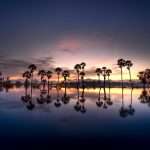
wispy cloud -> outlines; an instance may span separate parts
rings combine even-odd
[[[15,75],[25,70],[29,65],[33,63],[39,67],[39,69],[42,68],[53,68],[54,59],[51,57],[50,57],[34,58],[22,60],[17,58],[12,58],[4,56],[0,56],[0,71],[1,71],[5,74],[11,75]]]

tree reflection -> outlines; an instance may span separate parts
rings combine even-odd
[[[79,91],[79,87],[77,87],[77,101],[75,107],[74,105],[74,109],[78,112],[81,110],[80,97],[79,93],[80,95]]]
[[[99,92],[98,99],[96,102],[96,104],[99,108],[100,107],[104,104],[103,103],[101,100],[101,88],[99,88]]]
[[[147,88],[144,88],[141,93],[139,97],[140,102],[144,104],[146,103],[147,104],[150,106],[150,96],[149,92],[145,89]]]
[[[25,96],[21,96],[21,100],[25,103],[27,109],[29,110],[33,110],[35,106],[32,100],[32,91],[31,89],[30,94],[28,94],[26,88],[25,89]],[[32,90],[32,87],[31,88]]]
[[[39,98],[37,98],[37,103],[40,104],[44,104],[46,101],[46,97],[45,99],[44,94],[41,93]]]
[[[27,103],[26,108],[29,110],[33,110],[35,106],[33,102],[32,103],[32,99]]]
[[[120,111],[119,109],[120,117],[125,118],[128,116],[128,110],[125,106],[124,101],[124,89],[122,85],[122,94],[121,98],[122,96],[122,101]]]
[[[54,104],[56,108],[57,106],[57,108],[61,106],[60,95],[59,93],[60,89],[61,88],[56,88],[57,93],[57,97],[55,103]]]
[[[85,106],[85,100],[86,102],[84,90],[85,89],[83,85],[83,87],[82,92],[80,100],[81,106],[80,112],[83,113],[85,113],[87,110]]]
[[[64,94],[62,98],[62,102],[65,104],[68,104],[70,99],[70,98],[67,94],[67,78],[69,78],[70,74],[71,73],[67,70],[64,70],[62,74],[62,75],[64,78],[64,84],[65,90]]]
[[[131,86],[130,100],[130,104],[126,109],[124,102],[124,88],[122,88],[122,103],[120,111],[119,109],[120,115],[123,119],[124,118],[125,118],[130,115],[131,116],[133,116],[135,112],[135,109],[133,107],[133,89]]]

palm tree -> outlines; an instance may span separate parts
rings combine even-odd
[[[110,91],[111,87],[110,82],[110,75],[112,72],[112,70],[111,69],[107,69],[106,72],[106,76],[108,77],[109,89],[109,97],[107,103],[108,105],[112,105],[113,104],[110,97]]]
[[[59,67],[58,66],[55,70],[55,71],[57,74],[58,79],[57,86],[58,88],[59,86],[59,81],[60,75],[62,71],[63,70]]]
[[[110,75],[112,72],[112,70],[111,69],[107,69],[106,72],[106,76],[108,77],[109,87],[110,89]]]
[[[101,83],[100,76],[102,73],[102,72],[101,68],[96,68],[96,71],[95,71],[98,77],[100,89],[101,89]]]
[[[48,98],[49,96],[49,91],[50,87],[49,89],[50,81],[51,77],[52,79],[52,71],[47,71],[46,74],[48,81]]]
[[[24,83],[25,87],[25,95],[27,96],[28,82],[28,81],[31,77],[31,73],[29,71],[25,71],[27,72],[24,72],[22,76],[23,76],[24,79],[25,77],[25,85]]]
[[[102,67],[102,75],[104,79],[104,83],[103,81],[104,85],[103,83],[104,93],[104,100],[106,100],[106,88],[105,90],[106,86],[106,77],[107,73],[106,75],[107,68],[106,67]]]
[[[31,77],[33,80],[33,76],[34,70],[35,72],[37,68],[35,64],[32,64],[28,66],[28,69],[30,69]]]
[[[147,79],[147,73],[144,71],[140,71],[142,72],[139,72],[137,76],[138,76],[139,80],[142,82],[144,91],[145,91],[146,87]]]
[[[44,77],[47,75],[45,70],[41,70],[38,72],[38,76],[41,76],[41,85],[43,82],[43,92],[45,88],[45,84]]]
[[[148,89],[150,88],[150,69],[147,69],[145,70],[147,79]]]
[[[131,67],[133,66],[133,62],[132,64],[131,60],[127,60],[126,63],[127,68],[129,72],[129,76],[130,80],[129,79],[131,86],[132,89],[133,87],[131,74]]]
[[[98,77],[99,83],[99,92],[98,101],[96,103],[97,106],[100,107],[101,107],[103,103],[100,99],[101,99],[101,83],[100,76],[102,73],[102,72],[101,68],[96,68],[96,70],[95,71]]]
[[[83,97],[84,93],[85,86],[84,85],[84,80],[85,72],[84,71],[80,72],[80,73],[82,85],[82,89],[83,89],[81,97]]]
[[[41,84],[42,82],[42,81],[46,75],[46,71],[44,70],[39,70],[38,75],[39,76],[41,77]]]
[[[37,68],[35,64],[32,64],[28,66],[28,69],[30,69],[31,77],[31,99],[32,97],[32,90],[33,78],[34,73]]]
[[[76,64],[74,67],[75,71],[76,69],[77,77],[77,90],[79,87],[79,78],[80,74],[81,66],[80,64]]]
[[[71,77],[70,76],[70,72],[68,70],[64,70],[62,73],[62,75],[64,78],[65,92],[63,97],[62,98],[62,102],[63,100],[64,104],[67,104],[69,101],[69,97],[67,95],[66,86],[66,82],[67,78]]]
[[[121,77],[122,87],[123,89],[123,67],[127,66],[126,65],[126,61],[123,59],[118,59],[117,64],[121,70]]]
[[[80,64],[82,71],[84,71],[84,69],[86,65],[86,64],[87,63],[83,62]]]
[[[66,81],[68,77],[69,79],[70,75],[70,74],[68,70],[64,70],[62,73],[62,75],[64,78],[65,91],[66,94]]]

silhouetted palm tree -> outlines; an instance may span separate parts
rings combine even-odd
[[[44,70],[39,70],[38,75],[39,77],[40,75],[41,82],[42,84],[42,81],[46,75],[46,71]]]
[[[149,90],[150,88],[150,69],[147,69],[145,70],[146,74],[147,81],[148,87]]]
[[[44,79],[46,75],[47,75],[45,70],[41,70],[38,72],[38,76],[42,77],[41,78],[41,84],[43,84],[43,89],[42,89],[44,92],[45,88],[45,81],[44,80],[46,79]]]
[[[147,73],[144,71],[142,71],[138,73],[138,77],[140,81],[141,81],[143,85],[143,89],[145,90],[146,89],[147,79]]]
[[[82,85],[82,89],[83,89],[81,97],[83,97],[85,87],[84,82],[84,80],[85,72],[83,71],[81,72],[80,73]]]
[[[132,64],[131,60],[127,60],[126,63],[127,68],[129,72],[129,76],[130,80],[129,79],[131,86],[132,89],[133,87],[132,79],[131,72],[131,67],[133,66],[133,62]]]
[[[101,68],[96,68],[96,71],[95,71],[98,77],[99,82],[99,86],[101,89],[101,83],[100,76],[102,73],[102,72]]]
[[[28,69],[30,69],[31,77],[31,100],[32,98],[32,92],[33,82],[33,78],[34,72],[35,72],[37,68],[35,64],[32,64],[28,66]]]
[[[23,78],[25,78],[25,84],[24,82],[25,92],[25,96],[23,96],[21,97],[22,101],[27,102],[29,101],[31,97],[30,98],[30,94],[29,96],[27,91],[28,89],[29,84],[28,86],[28,81],[31,77],[31,73],[28,71],[27,71],[22,74]]]
[[[107,73],[106,75],[107,68],[106,67],[102,67],[102,75],[104,79],[104,83],[103,81],[104,85],[103,83],[104,93],[104,100],[106,100],[106,88],[105,90],[106,86],[106,79]]]
[[[31,77],[31,73],[29,71],[25,71],[27,72],[24,72],[22,76],[23,76],[24,79],[25,77],[25,84],[24,82],[25,88],[25,95],[27,95],[28,83],[28,81]]]
[[[82,71],[84,71],[84,69],[86,65],[86,64],[87,63],[83,62],[80,64]]]
[[[99,85],[99,90],[98,101],[96,103],[97,106],[100,107],[104,104],[103,103],[101,100],[101,81],[100,77],[102,73],[102,72],[101,68],[96,68],[96,71],[95,71],[98,77]]]
[[[118,59],[117,64],[121,70],[121,75],[122,87],[123,89],[123,67],[127,66],[126,65],[126,61],[123,59]]]
[[[110,79],[110,75],[112,72],[112,70],[111,69],[107,69],[106,72],[107,78],[108,76],[109,89],[109,95],[107,103],[108,105],[112,105],[113,104],[111,100],[110,93],[111,86]]]
[[[79,78],[80,74],[81,66],[80,64],[76,64],[74,67],[75,71],[76,69],[77,77],[77,90],[79,87]]]
[[[33,76],[34,70],[35,72],[37,68],[36,65],[32,64],[28,66],[28,69],[30,69],[31,77],[32,81],[33,80]]]
[[[65,92],[63,97],[62,98],[62,102],[63,100],[64,104],[67,104],[69,101],[69,97],[67,95],[66,86],[66,82],[67,78],[71,77],[70,76],[70,72],[68,70],[64,70],[62,73],[63,78],[64,76],[64,80]]]
[[[62,69],[59,67],[58,66],[55,70],[55,71],[57,74],[58,80],[57,84],[57,88],[60,88],[59,85],[60,73],[61,75]]]
[[[112,72],[112,70],[111,69],[107,69],[106,72],[106,76],[108,77],[109,89],[111,87],[110,82],[110,75]]]
[[[47,74],[48,84],[48,92],[49,90],[50,80],[52,77],[52,71],[47,71],[46,76]]]
[[[52,71],[47,71],[46,76],[47,74],[48,82],[48,92],[47,99],[47,103],[51,102],[51,97],[49,92],[50,90],[50,80],[52,76]],[[52,85],[51,84],[51,86],[52,86]]]

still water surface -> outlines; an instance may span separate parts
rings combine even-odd
[[[6,92],[5,90],[0,92],[0,135],[1,139],[18,139],[16,140],[25,139],[35,139],[38,141],[43,140],[47,141],[51,139],[64,139],[68,140],[73,139],[111,139],[118,139],[122,138],[135,139],[143,139],[150,138],[150,106],[148,101],[143,101],[139,98],[142,93],[143,89],[133,89],[133,91],[130,89],[124,89],[122,94],[122,89],[112,88],[109,95],[109,89],[106,89],[107,95],[108,100],[103,100],[104,95],[102,89],[99,96],[99,89],[85,89],[84,94],[84,99],[81,103],[80,101],[82,94],[82,89],[78,93],[76,89],[67,89],[67,99],[66,104],[62,98],[64,95],[65,90],[61,89],[59,92],[54,89],[50,90],[51,99],[48,100],[50,101],[46,101],[46,93],[42,95],[43,101],[45,102],[39,102],[41,93],[39,89],[33,89],[32,99],[32,103],[26,102],[21,99],[25,94],[25,88],[14,88]],[[143,100],[146,96],[144,94]],[[30,90],[27,92],[30,93]],[[111,100],[108,102],[106,101]]]

